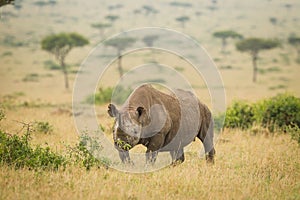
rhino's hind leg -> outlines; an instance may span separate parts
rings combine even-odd
[[[206,156],[206,159],[207,163],[215,164],[214,163],[215,149],[214,148],[210,150]]]
[[[184,152],[183,148],[179,148],[181,149],[174,151],[170,151],[170,152],[172,159],[172,163],[175,164],[184,162],[185,159]]]
[[[214,135],[213,121],[212,121],[208,124],[204,124],[202,125],[200,130],[197,136],[202,142],[203,143],[206,156],[206,159],[207,163],[214,163],[214,159],[216,151],[215,150],[213,141]]]

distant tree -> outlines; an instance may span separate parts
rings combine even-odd
[[[153,14],[159,13],[158,12],[154,7],[147,5],[145,5],[141,8],[143,8],[144,11],[145,9],[145,14],[146,16],[152,13]]]
[[[89,42],[87,39],[80,35],[76,33],[62,33],[58,34],[50,35],[46,37],[41,41],[41,45],[42,49],[53,54],[58,61],[59,61],[61,68],[62,71],[64,75],[65,84],[65,88],[68,89],[69,88],[68,71],[67,67],[65,63],[65,59],[69,52],[75,47],[80,47],[88,44]]]
[[[270,23],[274,25],[275,26],[276,26],[278,21],[276,17],[270,17],[269,19]]]
[[[140,14],[142,11],[140,9],[137,9],[133,10],[133,12],[136,16],[136,14]]]
[[[189,3],[177,1],[174,1],[170,3],[171,6],[182,7],[192,7],[193,5]]]
[[[112,23],[114,23],[118,18],[119,20],[119,16],[115,15],[108,15],[104,18],[108,20]]]
[[[53,6],[57,4],[56,0],[50,0],[48,1],[49,5]]]
[[[154,41],[158,39],[159,38],[158,35],[147,35],[149,36],[145,36],[143,39],[143,41],[147,46],[152,47],[153,47],[153,45]]]
[[[118,70],[121,78],[124,73],[124,71],[122,65],[122,51],[128,47],[129,47],[136,41],[135,38],[128,37],[124,37],[122,38],[118,38],[106,41],[104,44],[107,46],[110,46],[115,48],[116,50],[117,48],[118,64]]]
[[[0,7],[10,4],[14,4],[14,0],[0,0]]]
[[[218,31],[213,33],[213,35],[214,37],[222,39],[222,48],[221,50],[223,53],[226,52],[227,40],[229,38],[231,38],[236,39],[234,38],[242,39],[243,37],[242,35],[234,31],[230,30],[227,30],[223,31]]]
[[[243,40],[239,41],[236,45],[237,50],[243,52],[249,52],[252,58],[253,68],[253,82],[256,82],[257,71],[258,71],[257,65],[258,55],[261,50],[269,50],[277,47],[281,45],[280,44],[277,40],[266,39],[256,38],[250,38]]]
[[[176,20],[177,21],[181,23],[182,28],[185,28],[185,23],[191,19],[187,16],[180,16],[182,17],[177,17]]]
[[[211,0],[212,4],[217,4],[218,3],[217,0]]]
[[[300,62],[300,37],[294,36],[290,36],[288,39],[289,44],[295,47],[297,51],[297,62]]]
[[[145,36],[142,40],[147,46],[151,48],[152,46],[153,48],[153,43],[160,37],[157,35],[147,35],[149,36]],[[151,49],[152,53],[152,57],[153,61],[155,60],[154,57],[154,49]]]
[[[114,10],[118,9],[123,8],[123,5],[121,4],[117,4],[115,5],[109,5],[108,8],[110,10]]]
[[[104,30],[112,26],[110,25],[112,24],[104,23],[98,23],[90,25],[94,28],[98,29],[100,33],[101,38],[103,38],[104,34]]]

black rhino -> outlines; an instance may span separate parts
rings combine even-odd
[[[123,163],[130,162],[129,150],[136,145],[141,144],[147,148],[146,155],[146,163],[154,163],[159,152],[164,151],[170,152],[173,162],[184,162],[184,147],[191,143],[197,137],[203,142],[207,162],[214,163],[214,159],[215,151],[213,141],[214,136],[212,115],[208,107],[199,101],[192,92],[179,89],[174,90],[172,95],[161,92],[153,87],[149,84],[145,84],[134,90],[122,107],[118,110],[114,104],[108,104],[108,114],[115,119],[113,130],[113,137],[115,145],[119,152],[119,156]]]

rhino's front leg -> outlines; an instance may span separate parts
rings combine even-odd
[[[129,152],[130,151],[120,151],[119,149],[119,156],[122,162],[122,163],[127,164],[131,163]]]
[[[164,137],[161,133],[157,133],[156,135],[152,137],[148,145],[147,144],[146,159],[146,164],[154,164],[155,162],[159,151],[162,147],[164,143]]]
[[[156,160],[158,153],[158,151],[153,151],[149,149],[147,149],[146,154],[146,164],[154,164]]]

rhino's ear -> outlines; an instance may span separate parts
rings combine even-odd
[[[146,110],[142,107],[138,107],[136,110],[139,118],[140,117],[142,116],[142,115],[145,111]]]
[[[108,107],[108,114],[112,117],[116,117],[118,113],[118,111],[115,105],[113,104],[109,104]]]

